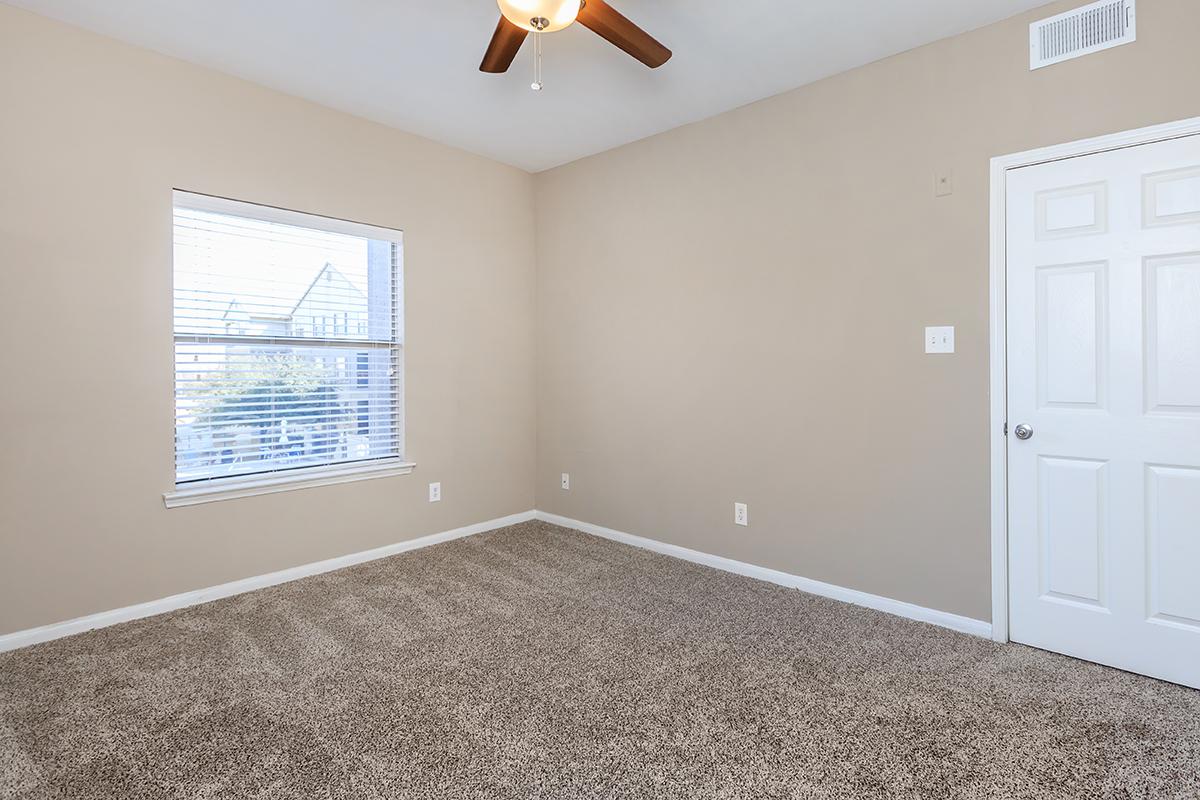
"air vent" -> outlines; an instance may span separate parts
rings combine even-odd
[[[1030,26],[1030,69],[1034,70],[1064,61],[1132,42],[1136,40],[1136,0],[1102,0],[1060,15],[1039,21]]]

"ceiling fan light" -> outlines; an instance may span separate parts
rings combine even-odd
[[[580,0],[497,0],[499,8],[504,17],[517,26],[528,31],[552,32],[564,29],[576,20],[581,6]],[[545,20],[544,26],[538,27],[537,20]]]

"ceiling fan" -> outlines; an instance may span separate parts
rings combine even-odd
[[[657,68],[671,58],[672,52],[643,30],[609,5],[605,0],[497,0],[502,15],[480,66],[481,71],[489,73],[503,73],[508,70],[529,33],[540,34],[561,30],[577,21],[611,43],[651,68]]]

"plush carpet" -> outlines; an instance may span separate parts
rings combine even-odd
[[[1200,798],[1200,692],[1014,645],[1007,646],[682,562],[541,523],[529,523],[232,598],[0,655],[0,797],[9,798],[989,798]]]

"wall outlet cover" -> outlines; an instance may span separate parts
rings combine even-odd
[[[430,503],[441,502],[441,486],[440,482],[429,483],[429,489],[428,498]]]
[[[561,474],[561,489],[565,491],[570,491],[570,474],[565,472]]]

